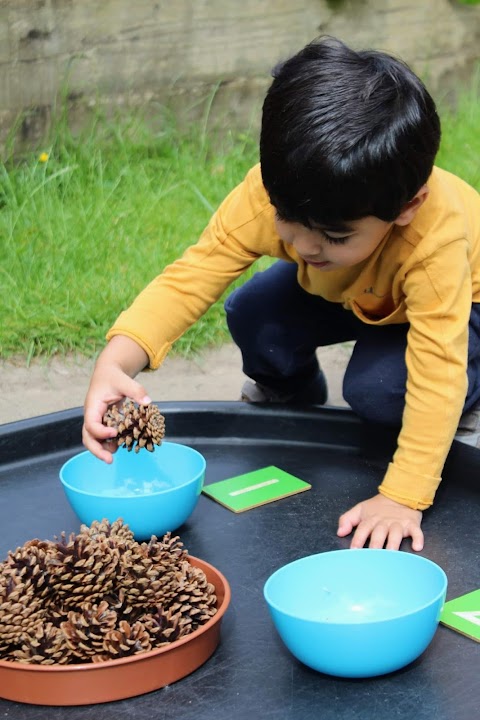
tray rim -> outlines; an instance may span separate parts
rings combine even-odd
[[[326,405],[295,406],[278,404],[251,404],[238,401],[154,401],[167,418],[166,440],[190,443],[228,440],[242,442],[250,440],[257,444],[265,442],[279,445],[288,444],[333,448],[363,456],[380,457],[386,468],[395,450],[398,429],[365,422],[349,408]],[[83,407],[77,407],[0,425],[0,472],[12,470],[19,465],[34,459],[43,460],[61,453],[83,451],[81,435],[83,420]],[[480,450],[454,440],[446,460],[443,477],[452,476],[456,482],[475,490],[479,487],[476,479],[480,470]],[[213,427],[208,428],[207,418],[213,420]]]
[[[214,420],[222,431],[232,429],[235,437],[274,440],[279,437],[284,441],[295,441],[318,444],[318,435],[306,439],[302,429],[321,426],[332,445],[343,445],[342,438],[351,446],[356,446],[359,435],[363,434],[364,422],[348,408],[329,406],[298,406],[244,403],[239,401],[216,401],[162,402],[154,401],[167,419],[166,440],[170,439],[169,428],[174,428],[173,435],[178,424],[196,417],[192,427],[196,432],[186,434],[192,436],[218,438],[218,434],[205,432],[206,425],[202,420],[207,417]],[[0,425],[0,466],[40,455],[55,453],[82,447],[83,408],[77,407]]]

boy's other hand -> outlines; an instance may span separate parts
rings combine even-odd
[[[341,516],[339,520],[337,535],[343,537],[348,535],[356,528],[350,547],[355,548],[363,548],[370,537],[369,547],[398,550],[403,539],[408,537],[412,537],[412,550],[421,551],[424,545],[424,537],[421,529],[422,513],[392,500],[378,493],[373,497],[359,503]]]

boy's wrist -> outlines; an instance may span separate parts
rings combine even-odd
[[[140,345],[127,336],[117,335],[112,337],[98,358],[96,364],[96,370],[102,370],[115,368],[133,378],[147,366],[149,362],[149,358],[147,354]]]

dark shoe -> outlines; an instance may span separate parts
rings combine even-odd
[[[327,399],[327,386],[324,374],[321,370],[316,377],[305,387],[295,393],[283,393],[258,383],[249,380],[244,383],[241,393],[241,401],[251,403],[270,403],[300,405],[323,405]]]
[[[455,440],[471,446],[473,447],[480,448],[480,407],[476,407],[471,410],[464,413],[461,417],[455,437]]]

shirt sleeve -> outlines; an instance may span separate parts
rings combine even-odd
[[[107,341],[117,334],[129,337],[142,347],[149,357],[149,367],[154,370],[160,365],[174,342],[219,299],[226,288],[262,255],[275,254],[275,250],[272,235],[272,210],[260,179],[260,173],[257,165],[247,176],[244,182],[231,192],[214,215],[197,244],[189,248],[182,257],[170,265],[141,292],[126,311],[122,312],[107,334]]]
[[[457,428],[467,391],[468,327],[472,301],[471,277],[466,240],[456,240],[444,246],[413,266],[406,276],[404,286],[407,317],[410,324],[406,350],[407,382],[404,414],[396,452],[379,489],[381,494],[415,509],[426,510],[433,502],[445,461]]]

